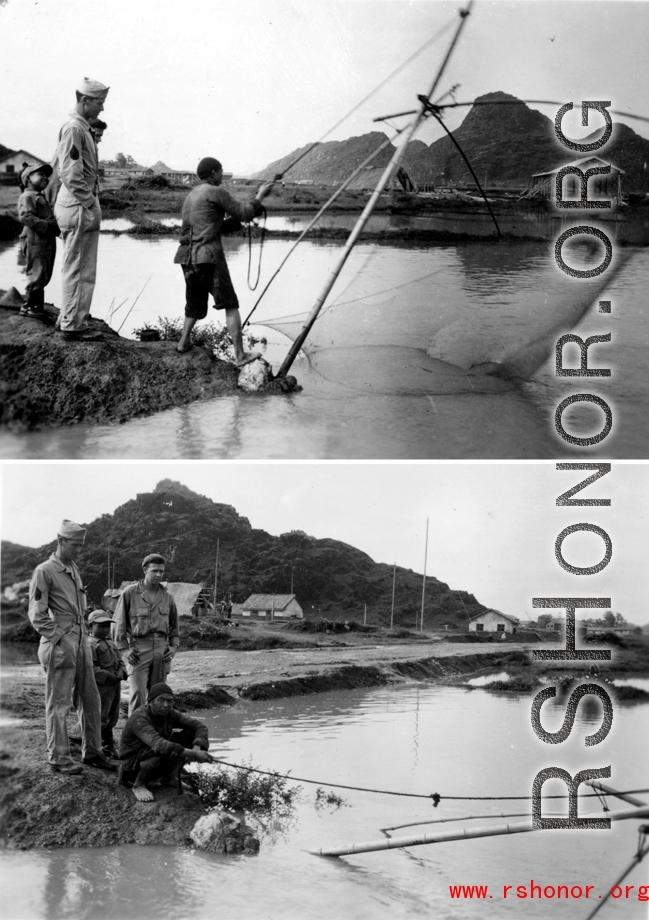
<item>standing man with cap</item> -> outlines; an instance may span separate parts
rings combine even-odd
[[[129,701],[129,717],[139,707],[146,703],[148,689],[154,684],[165,681],[180,642],[177,610],[174,599],[161,583],[164,576],[166,561],[163,556],[154,553],[146,556],[142,564],[144,578],[136,584],[128,586],[121,595],[115,613],[116,632],[115,637],[116,645],[124,655],[129,679],[130,694]]]
[[[93,671],[92,653],[83,618],[86,610],[86,594],[75,560],[85,541],[86,530],[72,521],[64,520],[59,530],[57,548],[47,561],[37,566],[31,579],[28,616],[33,626],[41,636],[38,655],[45,672],[46,726],[48,761],[53,771],[68,775],[83,773],[82,766],[72,760],[66,721],[72,702],[79,712],[82,737],[82,762],[87,765],[114,771],[116,767],[101,753],[101,703]]]
[[[87,320],[90,310],[96,277],[97,253],[101,214],[98,196],[98,160],[97,147],[88,121],[98,118],[110,87],[84,77],[76,92],[77,103],[69,121],[61,128],[55,159],[61,184],[56,201],[55,214],[61,230],[64,249],[62,273],[63,282],[60,328],[65,340],[94,341],[101,339],[101,333],[94,333],[89,329]]]

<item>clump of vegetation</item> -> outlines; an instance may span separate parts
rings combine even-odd
[[[538,682],[534,677],[522,676],[516,676],[508,681],[500,680],[493,681],[487,684],[483,685],[482,689],[495,692],[528,692],[537,688]]]
[[[316,810],[320,810],[324,808],[328,807],[332,810],[342,807],[349,807],[344,799],[333,792],[326,792],[321,787],[317,787],[315,799],[315,806]]]
[[[225,326],[217,326],[213,322],[194,326],[191,339],[193,346],[202,347],[209,351],[222,360],[232,362],[234,361],[234,353],[231,338]],[[143,333],[153,330],[157,331],[162,341],[180,342],[184,321],[182,317],[171,318],[165,317],[158,317],[157,325],[149,325],[135,329],[134,333],[141,341]],[[248,350],[259,344],[266,346],[267,342],[266,338],[257,338],[245,331],[244,336],[244,347]]]
[[[216,808],[229,811],[243,811],[247,814],[261,819],[265,818],[284,819],[291,817],[296,803],[299,799],[301,792],[301,786],[293,786],[287,788],[288,780],[275,772],[263,775],[252,771],[256,769],[249,760],[244,769],[222,766],[208,766],[190,774],[190,783],[205,805],[209,808]]]

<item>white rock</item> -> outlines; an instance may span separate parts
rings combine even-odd
[[[242,367],[238,379],[238,386],[246,392],[258,392],[264,389],[271,379],[272,371],[271,365],[264,358],[259,358]]]

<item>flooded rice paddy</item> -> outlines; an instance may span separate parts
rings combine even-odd
[[[600,724],[599,709],[579,708],[575,728],[566,744],[550,749],[533,734],[530,723],[531,695],[507,695],[412,684],[365,691],[349,691],[251,704],[197,714],[208,723],[214,755],[235,764],[249,760],[262,768],[317,781],[313,785],[302,782],[302,796],[292,819],[266,832],[258,857],[224,857],[188,850],[131,846],[100,849],[0,853],[4,882],[0,900],[0,913],[9,920],[152,920],[232,918],[239,920],[396,920],[433,917],[448,920],[517,918],[582,920],[634,856],[639,821],[616,822],[608,831],[543,831],[520,835],[449,842],[333,859],[310,855],[310,849],[383,838],[382,828],[469,815],[492,815],[482,820],[400,827],[392,836],[504,822],[501,814],[529,814],[529,801],[451,801],[443,796],[529,795],[533,777],[544,767],[559,764],[570,771],[611,764],[611,784],[620,789],[645,789],[649,744],[645,729],[649,706],[616,704],[611,734],[596,748],[584,748],[584,737]],[[601,912],[602,920],[646,917],[646,904],[635,899],[637,886],[646,884],[646,870],[640,865],[624,881],[636,887],[629,900],[610,901]],[[542,886],[595,886],[590,899],[516,899],[516,887],[533,881]],[[327,788],[328,783],[444,797],[436,810],[429,799]],[[449,885],[488,885],[490,897],[482,900],[452,899]],[[550,732],[560,727],[565,709],[548,704],[543,723]],[[343,796],[342,806],[315,807],[317,788]],[[546,783],[546,794],[564,792],[558,780]],[[583,813],[597,812],[597,799],[590,799]],[[559,814],[563,806],[550,801],[546,810]],[[514,886],[503,900],[503,886]]]
[[[81,426],[64,430],[1,435],[0,457],[241,459],[246,458],[368,458],[426,459],[531,458],[581,456],[554,432],[554,410],[562,399],[585,390],[583,381],[555,376],[553,348],[560,333],[575,330],[583,337],[612,332],[612,342],[591,349],[593,365],[612,368],[612,377],[589,381],[588,391],[601,395],[614,410],[613,431],[599,447],[587,447],[588,456],[646,457],[649,438],[643,419],[649,388],[646,365],[649,330],[645,292],[649,284],[649,249],[638,249],[605,288],[567,278],[555,268],[550,242],[476,243],[408,246],[359,244],[355,249],[309,342],[319,348],[299,357],[292,369],[304,392],[283,398],[233,396],[176,409],[118,426]],[[184,287],[181,271],[172,261],[178,244],[174,238],[144,238],[106,233],[100,237],[99,272],[92,312],[126,336],[161,317],[183,317]],[[277,369],[340,253],[339,241],[310,241],[300,245],[256,309],[252,331],[268,340],[265,356]],[[265,284],[293,245],[290,239],[268,239],[263,248],[258,291],[248,290],[247,277],[255,278],[260,252],[259,242],[253,244],[250,264],[246,240],[226,239],[227,256],[244,318],[249,314]],[[570,432],[582,437],[601,430],[600,411],[582,403],[567,409],[563,421]],[[17,243],[0,248],[0,286],[24,288],[25,279],[17,259]],[[47,294],[55,304],[60,302],[60,274],[57,268]],[[513,382],[483,372],[499,366],[519,375]],[[613,302],[610,317],[596,312],[599,298]],[[575,354],[567,347],[566,365],[575,366]],[[619,249],[621,262],[630,250]]]

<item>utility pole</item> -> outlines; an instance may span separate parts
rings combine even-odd
[[[271,616],[271,623],[274,622],[274,607],[275,593],[273,593],[272,597]]]
[[[294,568],[295,567],[291,566],[291,594],[295,593],[294,592]]]
[[[108,575],[107,584],[108,590],[112,588],[111,570],[110,549],[110,543],[109,541],[107,550],[108,554]]]
[[[217,546],[215,568],[215,580],[213,600],[214,611],[216,614],[217,594],[218,570],[219,558],[219,546],[221,540],[217,539]]]
[[[427,518],[426,527],[425,554],[422,593],[421,619],[420,622],[420,631],[423,631],[424,610],[426,579],[427,551],[428,537],[429,521]]]
[[[364,616],[363,625],[366,625],[367,623],[367,605],[365,602],[364,609]]]
[[[390,629],[394,628],[393,627],[394,615],[395,591],[396,571],[396,561],[393,568],[393,583],[392,600],[392,604],[390,625]]]

